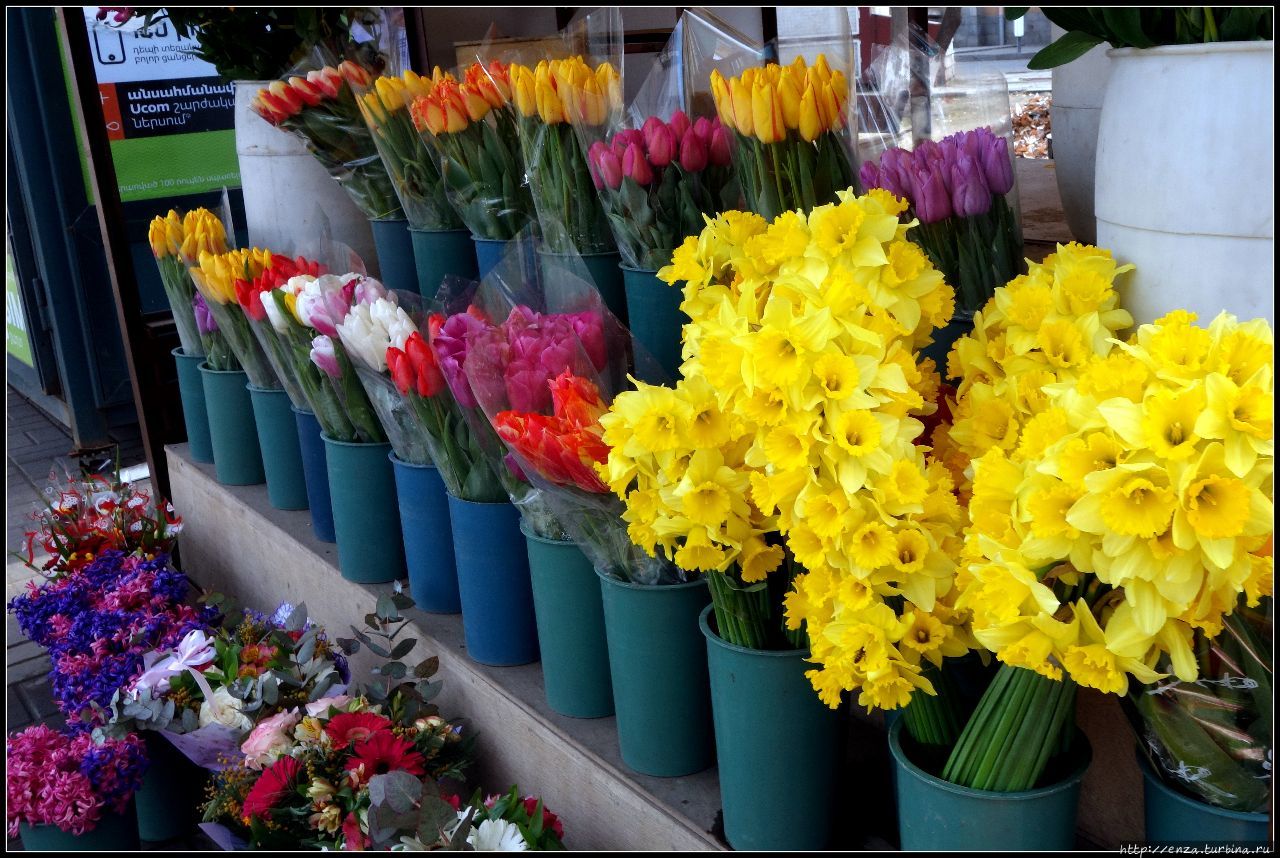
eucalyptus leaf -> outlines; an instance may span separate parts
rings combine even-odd
[[[400,659],[407,655],[414,647],[417,643],[417,639],[406,639],[398,643],[391,651],[390,657],[394,659]]]
[[[375,776],[369,781],[369,793],[371,802],[376,805],[387,804],[391,809],[401,813],[411,810],[422,794],[422,785],[418,778],[403,771],[395,771]]]
[[[306,604],[303,602],[298,604],[290,614],[284,625],[285,631],[300,631],[304,629],[308,618]]]

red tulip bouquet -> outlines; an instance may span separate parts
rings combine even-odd
[[[600,195],[623,262],[633,268],[656,270],[666,265],[685,236],[699,233],[704,224],[703,215],[711,216],[736,205],[738,192],[727,133],[718,118],[692,121],[682,110],[675,110],[667,121],[651,115],[639,130],[630,129],[617,132],[610,140],[591,143],[586,154],[593,182]]]
[[[371,219],[404,217],[392,183],[358,105],[352,87],[366,88],[372,83],[372,74],[366,69],[348,59],[335,66],[316,63],[320,67],[273,82],[259,91],[251,106],[268,123],[297,135],[337,182],[342,185],[360,210]]]
[[[309,379],[301,377],[293,360],[287,333],[277,330],[271,310],[275,309],[271,294],[286,285],[292,278],[300,276],[317,277],[325,272],[325,268],[318,262],[299,256],[294,259],[281,255],[270,254],[261,273],[254,277],[237,277],[234,281],[236,299],[251,329],[276,376],[287,393],[293,406],[300,409],[312,410],[311,400],[304,388]]]
[[[866,162],[859,173],[865,189],[884,188],[910,204],[901,217],[920,221],[908,234],[956,289],[958,310],[971,314],[981,309],[998,288],[1026,271],[1018,220],[1008,198],[1014,187],[1013,167],[1006,139],[985,128],[952,134],[937,143],[923,139],[912,151],[894,147],[882,153],[879,163]]]

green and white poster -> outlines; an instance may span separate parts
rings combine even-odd
[[[98,7],[83,7],[97,81],[122,200],[126,202],[214,191],[240,184],[234,129],[234,86],[219,78],[213,66],[190,53],[195,43],[178,36],[167,20],[145,29],[139,16],[122,25],[109,25],[97,20]]]
[[[34,361],[24,305],[11,251],[6,237],[6,345],[8,354],[30,367],[34,367]]]

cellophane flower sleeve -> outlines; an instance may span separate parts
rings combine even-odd
[[[299,136],[312,154],[347,192],[359,209],[370,219],[399,218],[404,216],[387,170],[379,156],[378,149],[361,113],[353,87],[366,87],[372,84],[373,71],[351,60],[336,61],[321,48],[316,48],[312,55],[285,77],[260,90],[252,103],[253,109],[269,123]]]
[[[225,340],[235,358],[236,366],[215,367],[219,369],[242,369],[253,386],[269,389],[279,389],[281,384],[251,326],[251,322],[237,300],[237,282],[257,279],[269,264],[272,257],[270,251],[255,248],[247,250],[232,250],[221,254],[200,252],[197,266],[188,270],[199,292],[207,312],[216,323],[216,329]]]
[[[1189,683],[1178,680],[1168,664],[1162,666],[1171,675],[1152,685],[1133,684],[1124,706],[1138,734],[1142,753],[1151,769],[1170,787],[1195,799],[1226,810],[1249,813],[1265,812],[1270,802],[1272,746],[1272,605],[1269,596],[1250,609],[1242,596],[1240,607],[1223,621],[1222,632],[1210,638],[1202,629],[1195,632],[1193,650],[1199,665],[1199,678]]]
[[[474,398],[513,465],[535,490],[539,506],[548,510],[568,537],[578,544],[596,568],[622,580],[652,583],[678,580],[679,572],[661,557],[650,557],[629,538],[623,502],[613,494],[596,470],[609,456],[599,421],[614,393],[629,386],[636,364],[651,361],[606,308],[579,256],[558,257],[555,271],[544,271],[541,280],[519,279],[520,267],[514,263],[484,281],[475,300],[487,313],[506,320],[474,331],[465,370]]]
[[[410,105],[410,116],[422,141],[436,153],[446,196],[464,224],[477,239],[511,240],[535,220],[533,201],[525,177],[526,170],[519,143],[507,65],[496,59],[485,63],[477,61],[460,72],[462,80],[435,68],[430,93],[416,96]]]

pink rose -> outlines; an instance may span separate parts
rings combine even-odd
[[[245,755],[247,764],[254,769],[260,769],[291,749],[294,743],[291,733],[301,718],[297,710],[289,710],[277,714],[263,721],[255,727],[241,746],[241,750]]]
[[[306,704],[305,708],[307,716],[318,717],[328,715],[330,708],[343,709],[351,700],[350,696],[343,694],[322,698],[310,703]]]

